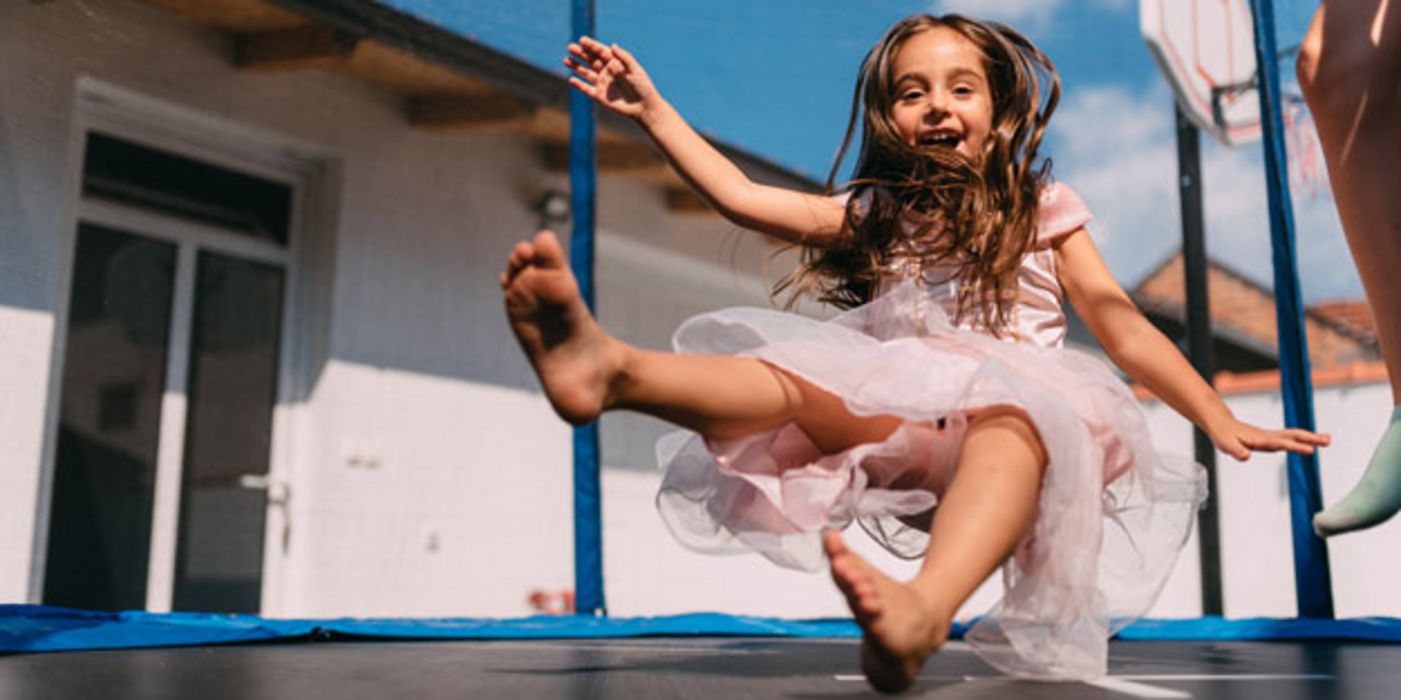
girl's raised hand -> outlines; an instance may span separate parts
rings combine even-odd
[[[602,106],[624,116],[640,120],[660,102],[660,96],[640,63],[628,52],[616,44],[609,46],[587,36],[568,46],[569,55],[563,62],[575,75],[568,80],[572,86],[589,96]]]
[[[1326,446],[1331,443],[1331,436],[1297,429],[1267,430],[1232,418],[1221,426],[1207,431],[1216,448],[1240,461],[1246,461],[1252,452],[1275,452],[1284,450],[1301,454],[1312,454],[1317,447]]]

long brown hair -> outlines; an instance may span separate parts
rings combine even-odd
[[[1049,178],[1050,161],[1037,162],[1037,151],[1059,98],[1059,76],[1047,57],[1021,34],[1004,25],[955,15],[915,14],[893,25],[866,56],[855,85],[850,120],[825,187],[829,195],[850,145],[859,113],[862,127],[861,147],[854,175],[841,189],[850,192],[841,243],[829,248],[804,247],[801,266],[774,285],[774,294],[790,290],[789,307],[803,294],[815,293],[819,300],[847,309],[872,299],[902,226],[915,226],[911,236],[921,242],[921,264],[952,263],[965,284],[960,287],[957,317],[975,307],[983,325],[996,334],[1007,328],[1020,263],[1034,240],[1038,196]],[[890,115],[895,97],[893,63],[898,51],[911,37],[939,26],[957,31],[981,50],[992,96],[992,128],[980,154],[970,159],[946,147],[911,146],[902,139]]]

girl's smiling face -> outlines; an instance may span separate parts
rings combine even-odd
[[[899,49],[891,63],[894,92],[890,116],[902,140],[908,145],[921,148],[942,146],[952,148],[964,157],[977,160],[990,133],[993,115],[993,101],[984,65],[985,55],[975,44],[958,31],[945,26],[936,26],[909,37]]]

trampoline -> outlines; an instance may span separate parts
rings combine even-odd
[[[752,698],[857,697],[872,694],[858,668],[859,630],[848,620],[795,621],[706,614],[630,619],[555,615],[521,619],[273,620],[252,616],[187,613],[102,613],[33,606],[4,606],[0,620],[0,696],[13,699],[90,697],[98,687],[107,698],[296,698],[329,693],[348,699],[389,697]],[[1401,621],[1385,618],[1354,620],[1144,620],[1127,627],[1110,646],[1108,677],[1085,683],[1041,683],[1007,678],[980,661],[962,641],[951,641],[927,663],[908,697],[1141,698],[1391,698],[1401,671]],[[958,624],[955,639],[967,629]]]
[[[705,614],[657,618],[607,618],[603,592],[597,432],[587,428],[576,433],[575,527],[579,615],[514,619],[284,619],[189,613],[98,613],[30,605],[0,606],[0,698],[267,698],[498,697],[529,698],[840,698],[872,695],[859,669],[859,629],[849,620],[794,621]],[[1401,621],[1385,618],[1354,619],[1228,620],[1209,617],[1195,620],[1139,621],[1110,642],[1108,676],[1091,682],[1040,683],[1007,678],[979,660],[959,638],[966,625],[955,628],[952,641],[927,663],[907,697],[956,698],[1394,698],[1401,678]],[[327,55],[340,51],[347,36],[376,25],[386,46],[407,45],[442,64],[475,71],[483,59],[401,9],[413,3],[340,3],[323,0],[279,0],[274,6],[323,22]],[[1332,615],[1327,553],[1307,530],[1307,517],[1318,506],[1317,463],[1291,459],[1290,480],[1296,506],[1296,587],[1302,612],[1324,618]],[[571,170],[575,231],[572,255],[586,288],[591,284],[594,171],[598,157],[591,112],[575,97],[573,120],[577,130],[567,162]],[[1306,381],[1287,398],[1292,423],[1312,421]],[[240,61],[263,61],[265,69],[327,58],[245,52]],[[505,79],[554,91],[553,77],[522,68]],[[423,125],[446,118],[421,96],[407,111]],[[1296,342],[1287,359],[1295,383],[1309,371]],[[377,458],[361,458],[358,443],[346,461],[366,473],[379,468]],[[513,114],[456,116],[462,122],[519,119]],[[269,479],[240,480],[240,488],[269,490]],[[166,568],[175,568],[175,544],[162,549]],[[576,13],[591,23],[591,3],[576,1]],[[430,528],[422,537],[436,553],[439,534]],[[1272,182],[1272,195],[1288,192],[1284,182]],[[669,190],[671,207],[686,205]],[[135,538],[144,547],[149,531]],[[1289,211],[1286,198],[1275,209]]]
[[[97,688],[105,698],[279,699],[326,695],[349,699],[393,697],[638,698],[840,698],[872,695],[857,667],[859,644],[856,627],[844,621],[802,623],[711,615],[611,621],[559,618],[507,621],[262,621],[246,617],[138,614],[127,616],[15,607],[0,629],[17,629],[16,620],[31,622],[29,643],[118,645],[175,641],[152,631],[205,638],[268,635],[265,641],[155,648],[78,649],[54,653],[11,652],[0,660],[0,696],[16,700],[92,697]],[[1042,683],[1009,679],[982,663],[963,642],[953,641],[928,662],[907,697],[954,698],[1392,698],[1401,675],[1401,646],[1384,641],[1401,639],[1401,627],[1394,620],[1314,621],[1219,620],[1140,622],[1110,644],[1109,676],[1088,683]],[[17,638],[9,637],[5,648],[14,650]]]

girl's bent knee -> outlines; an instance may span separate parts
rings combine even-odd
[[[969,417],[969,435],[989,430],[1002,431],[1023,444],[1030,450],[1039,467],[1044,469],[1049,458],[1043,441],[1035,424],[1025,410],[1015,406],[994,406],[974,412]]]

